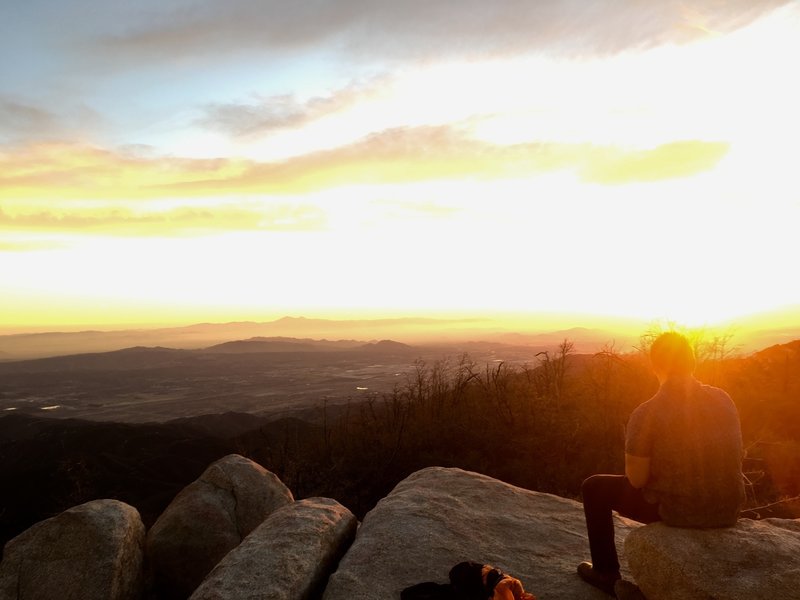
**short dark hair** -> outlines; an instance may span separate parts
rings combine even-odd
[[[668,376],[679,375],[689,375],[693,373],[696,365],[695,355],[691,345],[685,336],[675,331],[671,331],[661,334],[653,343],[650,350],[650,359],[654,369],[664,373]]]

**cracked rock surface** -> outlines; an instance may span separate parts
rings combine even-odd
[[[231,551],[214,569],[192,596],[190,600],[303,600],[317,598],[328,577],[354,538],[357,525],[356,517],[346,508],[334,500],[326,498],[308,498],[276,510],[236,548]]]
[[[145,529],[138,512],[135,508],[117,500],[104,499],[89,502],[72,508],[52,518],[39,522],[6,544],[0,566],[0,600],[16,600],[40,598],[94,600],[133,600],[142,597],[142,570]]]
[[[800,598],[800,520],[778,519],[767,519],[760,521],[741,519],[734,527],[715,529],[687,529],[668,527],[662,523],[656,523],[637,529],[625,540],[625,549],[633,576],[648,600],[771,600]]]
[[[322,600],[374,600],[397,599],[404,588],[424,581],[447,582],[449,569],[459,562],[468,560],[493,565],[520,579],[526,589],[540,600],[608,600],[608,596],[580,580],[576,573],[576,564],[590,556],[582,505],[575,501],[519,488],[486,476],[457,469],[431,467],[414,473],[400,483],[366,515],[353,543],[328,583]],[[625,536],[640,524],[615,516],[615,531],[620,549]],[[623,574],[629,576],[623,553]]]
[[[256,463],[239,455],[232,454],[212,463],[197,480],[185,488],[177,495],[147,534],[147,551],[149,572],[153,583],[163,597],[176,598],[187,598],[220,560],[268,517],[274,511],[293,502],[293,497],[289,489],[275,475]]]

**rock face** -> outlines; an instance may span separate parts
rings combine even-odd
[[[570,500],[518,488],[481,475],[460,470],[434,467],[417,472],[403,481],[366,516],[353,544],[330,579],[323,600],[382,600],[399,597],[402,588],[424,581],[446,582],[450,568],[459,562],[469,560],[491,564],[520,579],[527,590],[540,599],[602,600],[608,597],[581,581],[576,574],[576,564],[589,557],[582,505]],[[624,537],[639,524],[618,517],[615,522],[619,548]]]
[[[635,580],[648,600],[770,600],[800,598],[800,520],[767,519],[759,522],[743,519],[733,528],[700,530],[671,528],[659,523],[639,528],[626,539],[625,548],[631,571]]]
[[[72,508],[59,515],[36,524],[6,544],[0,569],[0,598],[4,600],[31,598],[57,598],[63,600],[133,600],[141,597],[143,586],[143,553],[145,529],[137,509],[116,500],[96,500]]]
[[[292,494],[276,476],[250,460],[238,455],[229,455],[210,465],[200,478],[182,490],[158,519],[147,535],[147,554],[153,583],[163,597],[187,598],[217,563],[275,510],[293,502]]]
[[[299,501],[275,511],[236,548],[229,553],[213,570],[191,597],[191,600],[305,600],[319,595],[329,575],[356,535],[357,520],[351,512],[334,500],[323,498],[312,498]]]

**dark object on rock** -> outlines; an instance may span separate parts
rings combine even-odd
[[[637,585],[630,581],[622,579],[619,579],[614,586],[614,590],[617,600],[647,600]]]
[[[457,598],[465,600],[484,600],[493,596],[496,585],[505,576],[501,571],[490,566],[474,562],[461,562],[453,567],[449,573],[450,582],[456,594]]]
[[[401,600],[457,600],[455,592],[450,584],[443,584],[432,582],[423,582],[404,589],[401,593]]]
[[[519,580],[490,565],[469,561],[464,561],[454,566],[449,573],[450,584],[439,584],[432,582],[421,583],[404,589],[401,593],[401,600],[535,600],[534,596],[525,592]]]

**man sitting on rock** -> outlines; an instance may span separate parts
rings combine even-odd
[[[592,562],[583,562],[578,567],[578,573],[585,581],[611,595],[620,576],[620,566],[615,545],[612,511],[643,523],[662,520],[669,526],[697,528],[726,527],[736,524],[744,498],[744,487],[741,467],[743,455],[740,423],[736,408],[728,394],[721,389],[702,384],[693,377],[695,358],[690,344],[684,336],[673,331],[658,336],[650,350],[651,365],[661,385],[657,393],[634,410],[628,422],[625,447],[625,475],[594,475],[583,482],[582,491]]]

